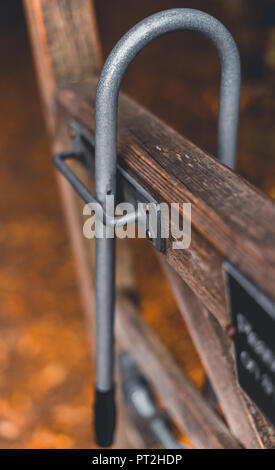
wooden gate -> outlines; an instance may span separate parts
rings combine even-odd
[[[230,322],[226,302],[222,266],[223,260],[229,260],[274,299],[275,271],[275,205],[273,201],[242,178],[180,135],[122,93],[120,97],[118,150],[124,166],[158,202],[192,202],[192,242],[189,250],[172,250],[172,239],[167,240],[166,253],[158,255],[160,263],[168,279],[208,377],[213,385],[224,419],[212,409],[175,360],[171,354],[140,317],[137,305],[128,294],[135,289],[131,250],[126,242],[119,242],[119,255],[125,259],[123,276],[118,275],[117,318],[116,331],[119,344],[129,350],[158,391],[159,397],[179,428],[196,448],[273,448],[275,444],[274,430],[258,409],[238,386],[232,344],[226,330]],[[97,80],[102,61],[101,49],[93,3],[88,0],[25,0],[25,6],[49,132],[51,133],[53,153],[70,147],[67,123],[72,117],[90,132],[94,132],[93,112]],[[57,176],[78,268],[80,289],[86,314],[92,327],[93,321],[91,313],[93,302],[91,243],[87,243],[82,234],[82,205],[62,176]],[[117,448],[147,446],[145,441],[122,411],[115,444]],[[83,179],[88,178],[75,163],[74,169]]]

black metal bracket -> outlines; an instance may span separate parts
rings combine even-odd
[[[63,152],[55,154],[53,158],[55,166],[62,174],[75,190],[80,197],[87,203],[92,203],[97,202],[95,198],[90,191],[72,170],[66,162],[68,160],[76,160],[82,165],[92,178],[94,177],[94,141],[87,131],[80,126],[76,121],[71,121],[69,124],[71,139],[71,148]],[[148,204],[153,203],[158,207],[157,201],[119,164],[117,164],[118,190],[118,197],[120,202],[128,202],[134,205],[136,210],[139,203]],[[166,239],[161,237],[162,231],[162,217],[160,208],[156,211],[157,219],[157,233],[153,233],[149,229],[149,212],[146,212],[146,231],[147,237],[158,251],[162,252],[166,252]]]
[[[270,422],[275,426],[275,348],[274,344],[275,330],[275,302],[250,279],[234,265],[228,261],[224,261],[223,268],[226,284],[226,289],[228,305],[232,321],[231,334],[234,345],[238,379],[239,384],[252,401],[256,404]]]

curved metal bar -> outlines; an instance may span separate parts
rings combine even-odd
[[[218,134],[218,157],[221,161],[229,166],[234,167],[236,150],[240,92],[240,65],[239,54],[235,43],[230,33],[220,22],[208,14],[193,9],[171,9],[153,15],[140,22],[122,37],[113,49],[105,63],[98,84],[96,97],[95,128],[95,180],[96,198],[104,207],[105,201],[105,196],[109,194],[116,195],[117,132],[117,115],[118,97],[121,81],[128,67],[137,54],[148,44],[153,40],[169,32],[180,30],[187,30],[196,31],[207,36],[216,48],[220,58],[221,66],[221,77]],[[114,335],[113,331],[114,311],[114,278],[115,256],[115,239],[96,239],[96,294],[97,360],[97,390],[106,393],[113,388]]]

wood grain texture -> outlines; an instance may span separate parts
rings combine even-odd
[[[67,130],[68,115],[56,108],[55,97],[55,89],[63,83],[74,81],[81,82],[99,70],[102,59],[93,4],[93,0],[81,0],[77,2],[70,0],[24,0],[24,5],[40,89],[40,93],[44,103],[44,114],[48,129],[52,139],[52,152],[62,151],[70,145],[70,141]],[[57,182],[59,187],[66,220],[75,257],[81,295],[88,325],[92,327],[93,319],[90,308],[93,304],[93,295],[91,289],[91,279],[88,274],[89,270],[85,244],[82,235],[80,206],[69,184],[57,174]]]
[[[120,343],[130,351],[142,369],[156,389],[160,399],[164,402],[168,412],[178,425],[184,431],[195,447],[200,448],[239,448],[239,444],[233,437],[219,417],[209,406],[181,369],[176,364],[169,352],[159,341],[142,320],[135,306],[124,297],[119,296],[117,305],[116,330]]]
[[[44,102],[44,113],[47,126],[52,138],[52,149],[53,153],[64,150],[71,144],[67,131],[68,115],[56,107],[55,98],[55,87],[73,82],[81,83],[99,71],[102,64],[101,48],[97,28],[93,0],[24,0],[24,4],[31,38],[41,96]],[[76,265],[80,295],[85,316],[86,327],[91,358],[95,358],[95,341],[91,341],[91,333],[95,331],[94,318],[94,297],[92,273],[92,250],[91,243],[87,244],[82,235],[82,214],[83,202],[78,199],[70,186],[62,176],[57,173],[57,181],[59,188],[64,212]],[[117,424],[117,430],[113,446],[115,448],[138,447],[141,443],[139,435],[129,423],[120,403]],[[124,244],[120,251],[124,258],[124,266],[128,265],[127,276],[123,275],[123,270],[119,270],[118,277],[121,289],[129,289],[133,287],[134,277],[132,271],[131,256]]]
[[[49,133],[53,132],[55,125],[55,102],[54,98],[55,88],[55,79],[51,64],[51,59],[48,50],[46,28],[41,9],[41,2],[38,0],[24,0],[24,4],[25,14],[28,26],[28,30],[31,42],[33,55],[36,67],[36,72],[38,79],[38,84],[40,89],[40,93],[44,106],[44,115]]]
[[[119,144],[119,151],[127,168],[161,201],[193,202],[193,228],[191,249],[187,251],[171,250],[171,239],[168,243],[167,258],[203,302],[216,316],[224,327],[227,319],[221,269],[222,260],[226,257],[236,263],[264,287],[272,295],[272,285],[274,281],[274,229],[274,204],[245,182],[146,112],[126,98],[122,98]],[[89,129],[92,121],[92,104],[94,100],[96,80],[90,80],[90,76],[98,71],[101,57],[95,21],[91,28],[91,4],[89,0],[74,1],[70,0],[25,0],[44,100],[46,104],[49,128],[56,132],[55,143],[62,148],[67,144],[64,115],[61,120],[61,131],[57,129],[56,96],[68,115],[73,115]],[[147,367],[150,378],[155,384],[161,379],[163,385],[162,392],[165,403],[172,395],[171,413],[181,427],[191,434],[195,445],[199,447],[233,447],[238,445],[225,427],[200,397],[197,391],[177,367],[167,352],[137,316],[130,318],[122,308],[121,340],[130,347],[137,344],[142,368]],[[73,194],[63,181],[61,185],[71,232],[77,255],[80,276],[86,307],[91,305],[92,295],[86,252],[77,223],[77,209],[72,210]],[[257,442],[252,442],[255,448],[261,440],[269,447],[269,442],[262,416],[256,415],[262,433]],[[254,416],[252,403],[247,403],[248,417]],[[194,395],[196,404],[194,409],[193,399]]]
[[[246,181],[201,150],[121,93],[119,109],[118,151],[124,166],[159,202],[192,202],[192,241],[189,250],[172,250],[172,239],[168,240],[166,258],[197,295],[202,302],[216,317],[224,327],[228,322],[221,265],[223,259],[228,259],[236,265],[274,299],[275,269],[275,204],[273,200],[259,191]],[[96,86],[96,78],[78,87],[73,85],[69,88],[58,90],[57,99],[66,110],[85,127],[94,126],[93,115]]]
[[[46,119],[49,130],[53,131],[55,124],[55,108],[54,93],[55,87],[63,84],[81,82],[89,78],[99,71],[102,64],[102,56],[94,10],[93,0],[41,0],[24,0],[24,4],[33,50],[41,92],[46,108]]]
[[[93,0],[78,0],[77,2],[73,0],[25,0],[24,2],[27,15],[32,30],[36,30],[37,41],[33,42],[34,46],[39,47],[41,51],[39,53],[40,59],[48,63],[48,70],[50,68],[56,84],[75,82],[80,82],[89,78],[99,71],[102,64],[102,56],[100,42],[98,36],[97,25],[94,10]]]
[[[99,70],[99,66],[101,62],[101,54],[99,42],[97,38],[97,33],[96,22],[91,10],[92,2],[89,0],[80,0],[76,1],[68,0],[41,0],[41,10],[46,27],[46,34],[49,54],[51,59],[51,64],[57,84],[63,83],[78,82],[89,78]]]
[[[171,288],[176,298],[180,310],[188,327],[191,336],[198,351],[203,364],[214,388],[219,402],[229,426],[233,433],[244,446],[248,448],[275,448],[275,435],[274,431],[256,407],[251,408],[249,401],[238,385],[237,380],[234,360],[232,353],[232,346],[231,341],[221,328],[213,316],[204,308],[191,290],[175,271],[164,261],[163,257],[159,257],[160,261],[170,283]]]

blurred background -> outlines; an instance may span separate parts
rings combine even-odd
[[[92,336],[87,335],[78,292],[74,263],[64,222],[51,159],[50,142],[46,132],[23,8],[20,0],[0,1],[0,59],[1,63],[0,90],[1,101],[0,172],[0,377],[0,448],[94,448],[91,417],[93,370],[89,345]],[[96,0],[95,4],[101,41],[105,58],[119,37],[139,20],[159,10],[175,7],[189,7],[204,10],[221,20],[234,36],[241,54],[243,79],[238,156],[238,172],[271,196],[275,198],[275,143],[274,126],[275,104],[275,0],[194,0],[190,1],[148,0],[131,1],[127,0]],[[215,154],[219,79],[219,62],[213,47],[203,38],[194,33],[172,33],[156,41],[140,54],[131,66],[123,83],[124,90],[134,98],[198,145]],[[139,292],[142,298],[141,313],[156,333],[169,348],[197,386],[202,387],[204,372],[168,286],[161,275],[150,247],[135,243]],[[146,249],[146,269],[141,261]]]

